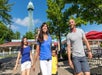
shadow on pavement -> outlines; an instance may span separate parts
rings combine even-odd
[[[6,70],[12,70],[14,66],[16,58],[15,60],[15,57],[8,57],[6,58],[0,59],[0,73],[1,71],[0,75],[13,75],[10,73],[11,74],[7,73],[9,74],[5,73],[7,74],[1,72],[6,72]]]
[[[65,69],[66,70],[72,74],[74,74],[74,70],[69,67],[68,62],[69,61],[64,60],[66,61],[60,61],[64,64],[60,64],[60,67],[64,67]]]
[[[89,71],[91,71],[91,75],[102,75],[102,66],[98,66],[98,67],[93,68]]]
[[[66,68],[67,72],[68,71],[72,74],[74,74],[74,70],[70,68]]]

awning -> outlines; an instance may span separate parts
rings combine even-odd
[[[91,31],[87,33],[86,34],[86,38],[89,39],[102,39],[102,32],[96,31]]]

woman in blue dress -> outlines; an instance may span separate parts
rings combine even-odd
[[[51,72],[52,66],[52,55],[51,57],[52,53],[51,55],[51,49],[52,39],[49,33],[48,26],[46,23],[43,23],[41,27],[39,35],[37,41],[36,51],[34,56],[34,60],[33,69],[35,69],[35,66],[37,58],[39,55],[40,63],[40,67],[42,74],[43,75],[51,75],[52,70]]]

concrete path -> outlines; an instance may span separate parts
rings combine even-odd
[[[4,62],[3,63],[6,68],[2,69],[2,68],[0,68],[0,75],[20,75],[21,74],[21,71],[20,71],[20,65],[18,67],[16,71],[13,71],[13,66],[14,66],[16,60],[16,58],[11,58],[11,59],[9,58],[9,60],[8,61],[6,61],[8,58],[5,61],[3,60]],[[62,61],[58,63],[58,66],[60,66],[58,67],[58,75],[74,75],[72,74],[72,70],[69,68],[68,63],[67,61]],[[40,69],[39,69],[39,61],[37,61],[37,63],[36,63],[36,68],[35,71],[31,71],[31,75],[40,75]],[[10,60],[10,61],[9,60]],[[9,67],[9,68],[8,68]]]

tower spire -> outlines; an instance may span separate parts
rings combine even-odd
[[[33,13],[34,7],[32,2],[30,1],[32,0],[30,0],[27,7],[29,20],[28,31],[32,31],[33,29]]]

